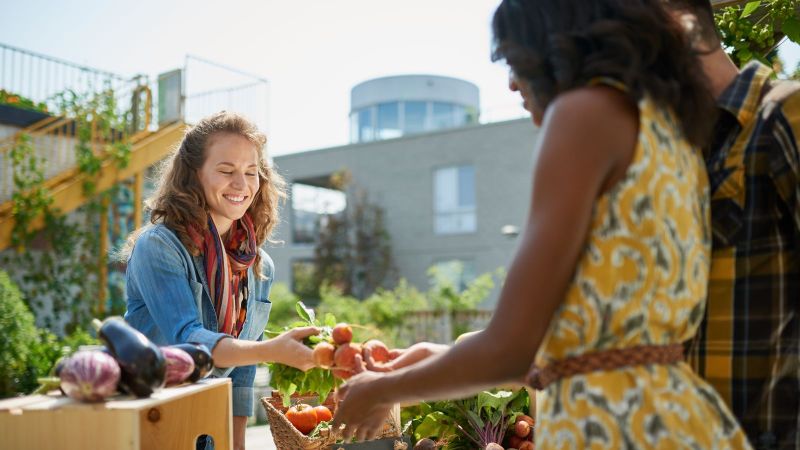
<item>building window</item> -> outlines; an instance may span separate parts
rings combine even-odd
[[[402,136],[402,131],[400,127],[399,104],[398,102],[391,102],[389,103],[382,103],[377,106],[377,139],[387,139],[396,138]]]
[[[404,132],[411,134],[425,131],[426,129],[427,103],[420,101],[408,101],[404,103]]]
[[[373,108],[366,108],[358,111],[359,135],[359,142],[367,142],[371,141],[375,139],[372,116]]]
[[[472,233],[477,231],[475,191],[474,166],[466,166],[449,167],[436,170],[434,174],[434,229],[436,234],[449,234]]]
[[[459,292],[463,292],[476,277],[476,269],[474,260],[450,259],[437,261],[429,271],[433,284],[437,286],[449,286]]]
[[[346,207],[346,197],[344,193],[337,190],[295,182],[292,186],[291,194],[292,206],[292,244],[314,244],[319,231],[320,222],[325,215],[341,213]]]

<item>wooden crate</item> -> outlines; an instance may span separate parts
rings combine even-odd
[[[216,450],[232,450],[231,381],[227,378],[202,380],[193,384],[163,389],[146,399],[138,399],[128,396],[115,396],[102,403],[81,403],[60,395],[36,395],[0,401],[0,450],[80,450],[91,449],[114,450],[154,450],[159,449],[194,450],[197,436],[204,434],[213,436]]]

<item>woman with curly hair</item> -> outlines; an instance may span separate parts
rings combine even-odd
[[[301,340],[319,331],[312,327],[294,329],[270,340],[262,340],[270,309],[269,294],[273,278],[274,263],[261,248],[278,222],[278,202],[284,195],[284,182],[267,163],[264,153],[266,138],[248,119],[233,113],[221,112],[203,119],[188,131],[179,147],[166,162],[156,193],[148,202],[152,223],[135,232],[130,239],[127,272],[127,321],[158,345],[192,342],[206,345],[211,351],[216,367],[214,375],[232,378],[234,448],[243,450],[247,416],[253,413],[253,386],[256,364],[265,361],[278,362],[305,370],[314,366],[310,351]]]
[[[389,372],[366,372],[351,378],[341,390],[335,424],[346,423],[346,436],[372,437],[392,403],[462,397],[495,386],[526,380],[538,390],[536,448],[636,449],[641,448],[749,448],[743,432],[717,393],[682,361],[682,343],[694,336],[704,312],[710,260],[709,189],[701,149],[708,140],[715,106],[682,29],[668,16],[660,0],[504,0],[493,15],[494,60],[504,59],[511,68],[510,89],[519,92],[541,134],[534,152],[533,182],[528,219],[489,327],[446,350],[408,367]]]

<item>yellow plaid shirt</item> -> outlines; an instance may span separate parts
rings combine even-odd
[[[778,103],[771,100],[768,93],[774,86],[769,68],[757,63],[750,63],[717,101],[721,111],[715,138],[707,157],[711,196],[713,248],[706,317],[690,350],[690,361],[696,370],[715,387],[740,421],[753,445],[759,449],[800,448],[800,231],[800,167],[798,145],[800,134],[800,91]]]

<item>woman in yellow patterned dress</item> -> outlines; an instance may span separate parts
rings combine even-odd
[[[510,89],[519,91],[541,132],[535,160],[529,217],[492,320],[486,329],[446,351],[410,367],[387,373],[366,372],[353,378],[343,387],[335,422],[347,424],[346,433],[363,438],[374,434],[391,403],[457,397],[521,378],[534,360],[533,383],[542,389],[538,398],[536,442],[539,449],[680,449],[750,448],[740,428],[716,392],[681,361],[681,343],[693,337],[703,313],[709,268],[709,192],[700,149],[710,133],[714,106],[683,34],[661,7],[661,0],[504,0],[494,15],[495,59],[505,59],[512,71]]]

